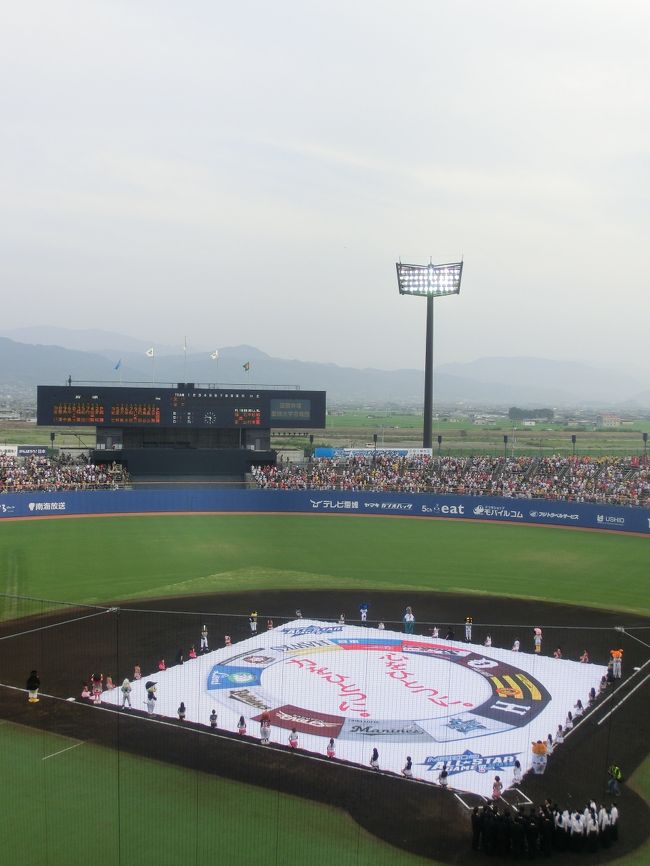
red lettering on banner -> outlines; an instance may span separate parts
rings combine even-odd
[[[371,717],[366,707],[367,695],[363,693],[357,684],[348,682],[349,676],[333,672],[326,667],[319,666],[317,662],[307,658],[297,659],[288,659],[286,664],[293,664],[319,677],[325,681],[337,687],[340,695],[346,699],[339,704],[339,710],[343,712],[352,711],[362,718]]]
[[[440,695],[439,690],[418,683],[413,674],[406,670],[410,660],[402,654],[388,653],[379,658],[385,662],[387,676],[400,682],[414,693],[430,692],[426,700],[438,706],[445,708],[461,704],[465,707],[474,707],[474,702],[463,702],[459,700],[450,700],[449,695]]]

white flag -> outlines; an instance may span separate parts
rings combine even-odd
[[[218,360],[219,356],[219,354],[218,350],[215,350],[214,352],[210,354],[210,358],[214,360]]]
[[[154,357],[154,347],[150,347],[146,352],[146,356],[152,358]]]

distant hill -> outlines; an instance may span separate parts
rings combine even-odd
[[[341,367],[337,365],[274,358],[252,346],[219,347],[219,359],[209,357],[212,350],[188,351],[186,359],[180,346],[171,354],[166,354],[157,347],[153,362],[145,354],[151,343],[102,331],[79,332],[54,329],[59,339],[70,337],[71,346],[29,343],[0,336],[0,388],[11,391],[12,386],[34,387],[38,384],[63,384],[69,376],[78,381],[112,384],[132,382],[149,383],[154,376],[157,383],[173,384],[183,381],[228,385],[243,384],[298,386],[302,388],[327,390],[329,402],[420,404],[423,392],[423,371],[408,369],[390,371]],[[435,405],[464,402],[476,406],[532,406],[570,407],[589,406],[607,408],[650,409],[650,393],[644,383],[622,373],[583,364],[546,359],[493,357],[462,364],[441,365],[435,369]],[[93,351],[76,347],[92,345]],[[242,365],[251,364],[249,373]]]

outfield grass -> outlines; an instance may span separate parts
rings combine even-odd
[[[650,539],[620,534],[408,518],[208,515],[157,516],[3,522],[0,537],[0,562],[7,592],[65,601],[102,602],[138,597],[265,589],[332,587],[430,590],[526,597],[611,608],[650,615],[650,592],[647,581]],[[5,605],[1,615],[12,616],[12,610]]]
[[[3,841],[3,861],[18,866],[39,866],[46,863],[85,866],[89,861],[98,866],[138,866],[150,862],[161,865],[226,863],[230,866],[248,866],[252,863],[294,863],[303,866],[444,866],[392,848],[364,831],[344,811],[304,800],[119,752],[4,722],[0,726],[0,837]],[[639,769],[630,782],[645,798],[650,797],[650,758]],[[650,860],[650,843],[632,855],[617,860],[612,866],[645,866]]]
[[[253,863],[291,863],[306,866],[432,866],[430,861],[396,850],[364,831],[343,811],[294,797],[180,768],[101,747],[5,723],[0,726],[0,830],[3,862],[10,864],[70,866],[116,866],[142,866],[143,862],[163,866],[226,863],[230,866],[249,866]]]

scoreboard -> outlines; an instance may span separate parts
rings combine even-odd
[[[144,429],[183,428],[207,429],[292,427],[297,428],[325,428],[326,393],[322,391],[274,390],[251,387],[211,388],[182,384],[175,388],[147,387],[37,386],[37,424],[45,426],[66,426],[135,427]]]

